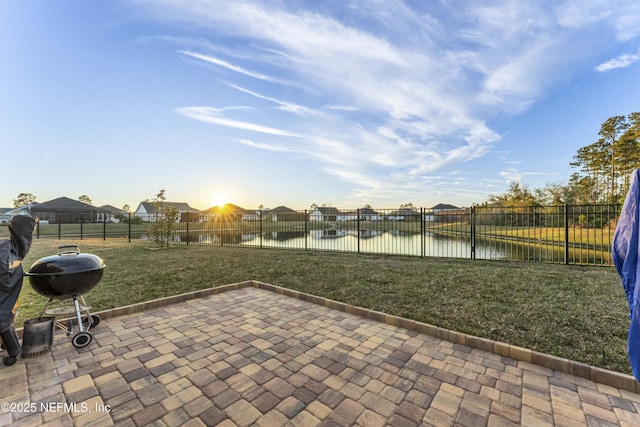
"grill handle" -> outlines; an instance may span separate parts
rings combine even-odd
[[[63,245],[58,247],[58,255],[71,254],[79,254],[80,252],[79,245],[77,244],[73,244],[71,245]]]

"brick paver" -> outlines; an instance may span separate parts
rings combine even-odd
[[[463,335],[425,326],[433,334],[420,333],[414,322],[377,314],[361,318],[362,309],[337,310],[338,303],[307,296],[296,298],[254,287],[246,287],[104,319],[93,332],[95,341],[83,349],[75,349],[64,333],[57,331],[53,351],[32,359],[20,359],[14,367],[0,367],[0,425],[90,425],[95,426],[194,425],[263,426],[286,425],[441,426],[588,425],[640,426],[640,394],[537,364],[536,355],[527,350],[474,338],[480,345],[472,347],[461,344]]]

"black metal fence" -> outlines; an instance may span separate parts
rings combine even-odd
[[[428,209],[364,209],[341,210],[333,208],[278,212],[273,211],[235,212],[189,217],[189,221],[176,222],[168,239],[173,244],[190,244],[318,251],[328,251],[432,257],[446,257],[493,260],[508,260],[586,265],[611,265],[611,243],[621,205],[565,205],[561,206],[535,206],[500,208],[486,207],[436,211]],[[37,224],[36,238],[79,239],[97,238],[102,239],[119,238],[131,240],[152,240],[149,234],[150,226],[158,220],[158,216],[140,217],[131,214],[118,222],[62,224]]]

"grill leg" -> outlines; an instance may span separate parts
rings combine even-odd
[[[79,331],[82,332],[84,331],[83,323],[82,321],[80,308],[77,296],[74,295],[73,298],[76,314],[78,323]]]
[[[51,302],[52,302],[53,298],[50,298],[49,300],[40,314],[39,319],[42,319],[44,315],[46,310]]]

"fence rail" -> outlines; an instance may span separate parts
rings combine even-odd
[[[189,216],[189,222],[177,222],[169,239],[174,244],[191,244],[318,251],[353,252],[357,253],[498,260],[508,260],[586,265],[612,265],[610,253],[613,235],[620,212],[620,205],[566,205],[562,206],[533,206],[504,208],[486,207],[436,211],[428,209],[361,209],[345,210],[329,209],[324,213],[314,210],[277,212],[265,211]],[[131,214],[119,222],[60,224],[37,224],[36,238],[75,239],[108,239],[149,240],[149,226],[159,220],[157,216],[140,217]]]

